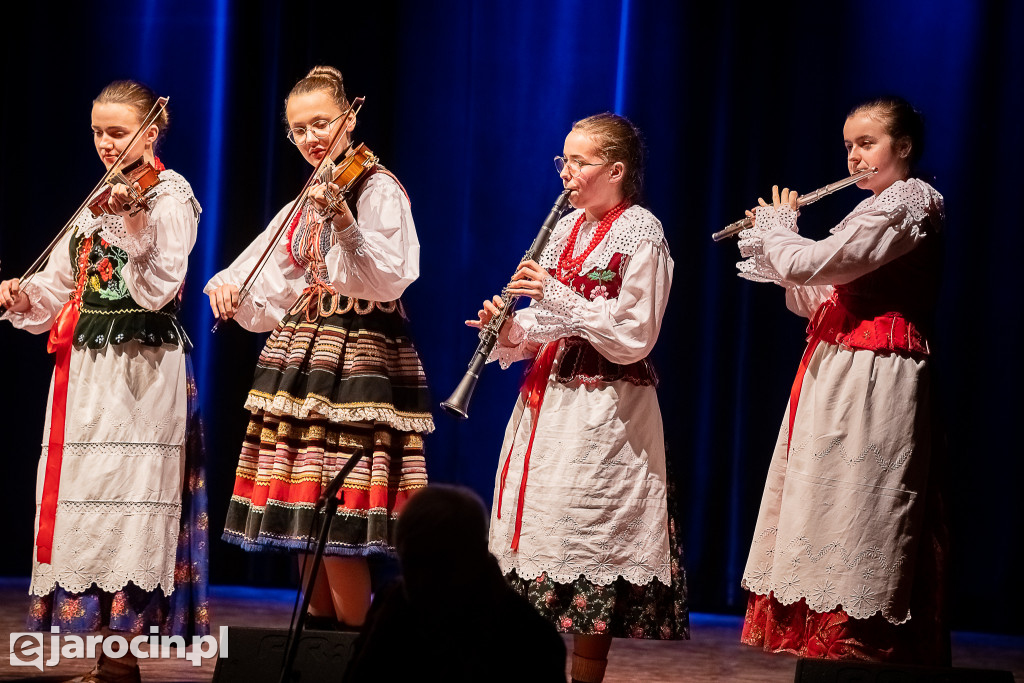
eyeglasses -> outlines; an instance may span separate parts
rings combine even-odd
[[[578,177],[581,172],[583,167],[592,166],[602,166],[607,164],[608,162],[585,163],[574,160],[567,159],[563,156],[556,156],[554,159],[554,164],[559,176],[564,169],[568,169],[570,176],[574,177]]]
[[[319,139],[324,139],[328,137],[330,130],[330,126],[345,114],[340,114],[330,121],[324,119],[318,120],[305,127],[297,127],[289,129],[286,135],[289,141],[296,145],[303,144],[311,134]]]

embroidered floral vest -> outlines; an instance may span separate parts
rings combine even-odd
[[[166,344],[183,347],[187,351],[191,349],[191,344],[177,318],[177,313],[180,307],[180,294],[158,311],[146,309],[134,301],[120,272],[129,259],[125,251],[104,241],[97,232],[93,234],[88,254],[81,254],[87,236],[77,231],[71,239],[69,252],[75,281],[80,278],[80,258],[86,269],[80,316],[74,332],[73,343],[76,349],[88,348],[97,349],[110,345],[118,345],[133,341],[146,346],[160,346]]]
[[[658,379],[653,366],[648,358],[626,365],[617,364],[604,357],[585,339],[573,336],[563,340],[565,350],[556,372],[556,378],[560,383],[567,384],[577,380],[585,384],[623,380],[639,386],[657,386]],[[593,300],[600,296],[609,299],[618,298],[622,283],[622,272],[628,263],[628,256],[615,252],[604,269],[596,268],[572,278],[567,284],[574,292],[588,300]]]

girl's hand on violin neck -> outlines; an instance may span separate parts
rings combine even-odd
[[[339,190],[338,186],[332,183],[326,184],[317,184],[310,188],[308,195],[309,200],[318,212],[323,213],[327,210],[329,203],[328,193],[335,196]]]
[[[490,300],[485,300],[482,304],[483,308],[478,311],[478,320],[466,320],[465,324],[470,327],[481,328],[487,325],[495,315],[499,314],[501,309],[505,306],[501,297],[496,295]]]
[[[346,202],[340,198],[340,187],[333,183],[315,185],[309,192],[309,199],[315,209],[319,214],[323,215],[333,211],[332,220],[332,227],[337,230],[343,230],[351,226],[354,221],[350,210]]]
[[[517,296],[527,296],[538,301],[543,300],[543,282],[549,276],[548,272],[533,260],[528,260],[521,263],[508,286],[508,293]]]
[[[27,295],[20,288],[20,279],[12,279],[0,282],[0,302],[9,312],[20,313],[27,312],[31,307],[31,302]]]
[[[228,283],[221,286],[208,292],[210,303],[214,316],[222,320],[227,320],[231,318],[237,309],[239,288],[236,285]]]
[[[105,213],[122,216],[127,232],[132,235],[138,234],[147,224],[146,212],[139,209],[134,203],[134,198],[142,194],[141,188],[136,182],[133,187],[134,193],[125,185],[119,183],[112,186],[109,198],[105,207]],[[129,207],[126,211],[125,206]]]

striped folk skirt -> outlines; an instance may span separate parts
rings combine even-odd
[[[277,549],[303,550],[311,547],[324,514],[315,512],[317,499],[352,456],[362,457],[346,479],[338,496],[339,506],[331,524],[326,551],[327,555],[364,556],[393,554],[393,530],[397,515],[408,497],[427,484],[422,437],[433,430],[429,397],[420,359],[409,338],[401,303],[357,301],[344,312],[323,316],[300,310],[286,316],[270,336],[258,360],[253,387],[245,404],[251,415],[241,452],[223,538],[248,550]]]

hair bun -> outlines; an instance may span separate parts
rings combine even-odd
[[[293,87],[285,101],[287,107],[287,102],[293,95],[297,95],[323,91],[328,93],[341,109],[346,109],[349,105],[345,91],[342,74],[336,67],[325,65],[316,65],[301,79]]]
[[[319,65],[314,67],[307,73],[306,78],[324,78],[335,82],[339,87],[343,85],[343,80],[342,73],[335,67],[327,65]]]

